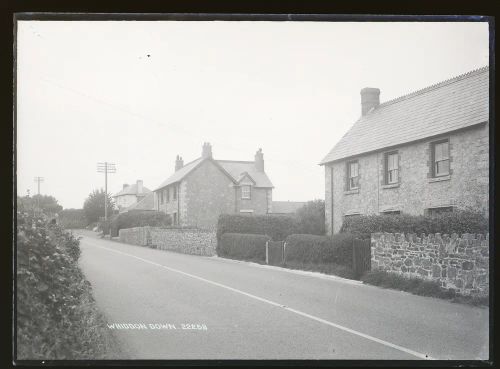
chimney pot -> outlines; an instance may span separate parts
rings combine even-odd
[[[177,155],[176,157],[175,166],[175,171],[177,171],[182,168],[184,164],[183,165],[183,160],[181,156]]]
[[[203,144],[202,151],[202,157],[205,158],[211,158],[212,156],[212,148],[210,143],[206,142]]]
[[[261,148],[259,148],[255,155],[255,166],[258,172],[264,172],[264,162],[263,153]]]
[[[376,88],[374,88],[366,87],[361,90],[360,95],[361,93],[361,98],[362,116],[366,115],[372,108],[377,108],[380,104],[380,89]]]

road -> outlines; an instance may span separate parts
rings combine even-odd
[[[187,255],[125,244],[96,238],[84,233],[81,242],[80,266],[91,283],[96,301],[130,359],[387,359],[410,360],[433,359],[488,359],[488,309],[452,303],[439,299],[417,296],[402,292],[364,285],[355,281],[321,277],[218,258]],[[112,327],[112,323],[136,325],[126,329],[124,325]]]

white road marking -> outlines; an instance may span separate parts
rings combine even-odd
[[[420,353],[402,346],[374,337],[338,324],[329,321],[306,313],[258,296],[248,293],[226,285],[213,281],[173,268],[127,253],[103,246],[93,246],[131,257],[156,266],[190,277],[234,292],[274,306],[279,307],[299,315],[316,321],[336,328],[383,345],[414,356],[420,359],[429,360],[436,360],[436,359],[425,354]]]

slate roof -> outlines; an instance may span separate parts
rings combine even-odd
[[[360,118],[351,128],[337,143],[319,165],[334,161],[411,142],[487,122],[489,117],[489,67],[484,67],[383,103]]]
[[[244,172],[248,173],[255,182],[255,187],[273,188],[272,184],[265,172],[258,172],[253,161],[240,161],[218,160],[201,157],[185,165],[180,169],[174,173],[157,187],[154,191],[156,191],[171,184],[181,181],[185,177],[205,160],[211,160],[220,166],[230,176],[233,181],[238,182],[241,178],[241,174]]]
[[[294,213],[299,209],[303,207],[306,203],[307,202],[302,202],[282,201],[272,201],[272,213],[279,213],[283,214]]]
[[[151,190],[150,190],[144,186],[141,188],[143,188],[143,192],[139,194],[137,192],[137,183],[130,185],[123,189],[119,192],[112,196],[113,197],[115,197],[125,195],[137,195],[139,196],[144,195],[151,192]]]
[[[155,210],[154,205],[154,193],[152,192],[148,192],[144,198],[125,209],[125,211],[136,210]]]

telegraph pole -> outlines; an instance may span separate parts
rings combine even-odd
[[[37,182],[37,188],[38,190],[37,195],[38,193],[37,200],[37,205],[39,209],[40,207],[40,182],[41,184],[44,180],[44,178],[38,176],[34,178],[34,181]]]
[[[97,162],[97,172],[106,174],[105,175],[105,193],[104,206],[105,212],[104,219],[107,220],[107,215],[108,217],[107,210],[107,204],[108,206],[107,200],[108,196],[107,189],[107,177],[108,173],[116,173],[116,168],[114,163],[110,163],[106,162],[102,163],[103,162],[99,162],[98,164]]]

